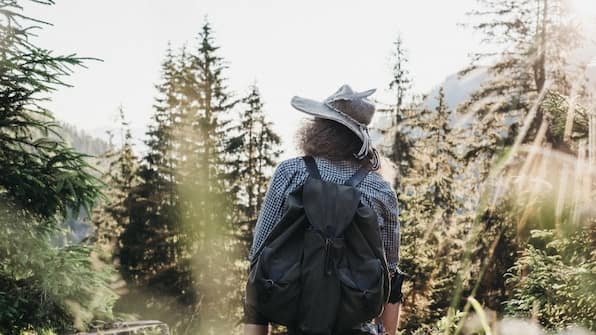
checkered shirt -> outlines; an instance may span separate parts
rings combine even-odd
[[[277,167],[273,175],[256,224],[252,247],[248,258],[252,259],[276,224],[286,211],[286,199],[290,193],[304,184],[308,176],[308,172],[302,157],[296,157],[281,162]],[[383,179],[378,172],[372,170],[357,187],[361,191],[363,204],[371,208],[376,212],[390,272],[395,273],[398,269],[400,234],[400,230],[398,218],[398,209],[396,195],[389,183]],[[358,161],[332,161],[319,157],[314,157],[322,179],[329,182],[344,183],[356,172],[359,167]]]

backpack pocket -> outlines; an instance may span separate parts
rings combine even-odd
[[[357,269],[342,268],[338,269],[338,274],[341,290],[341,301],[338,307],[336,326],[336,330],[341,331],[351,328],[359,323],[368,321],[379,315],[382,311],[384,301],[383,292],[385,278],[383,265],[379,259],[371,259],[359,265]]]
[[[300,293],[300,288],[299,281],[301,268],[299,261],[293,264],[289,264],[280,260],[273,259],[270,248],[264,248],[261,254],[261,258],[256,265],[256,275],[254,279],[254,287],[256,292],[257,310],[271,321],[285,325],[289,325],[294,324],[297,318]]]

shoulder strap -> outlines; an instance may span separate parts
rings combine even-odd
[[[305,163],[310,176],[316,179],[321,179],[321,177],[315,161],[313,157],[311,156],[304,156],[303,159]]]
[[[367,176],[370,171],[369,164],[364,164],[343,184],[355,187]]]

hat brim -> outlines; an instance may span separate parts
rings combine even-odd
[[[296,96],[291,99],[291,105],[296,109],[304,113],[317,117],[334,121],[342,124],[347,127],[359,137],[363,142],[365,139],[359,124],[339,113],[325,104],[314,100],[313,100]]]

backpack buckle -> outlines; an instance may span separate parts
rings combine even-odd
[[[271,298],[272,291],[274,286],[274,281],[271,279],[266,279],[263,286],[264,288],[263,292],[259,295],[258,299],[263,302],[265,302]]]
[[[265,288],[267,291],[271,291],[272,288],[274,284],[274,281],[271,279],[266,279],[265,282]]]

